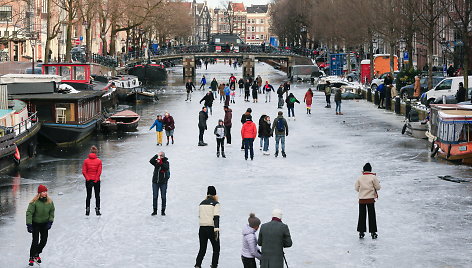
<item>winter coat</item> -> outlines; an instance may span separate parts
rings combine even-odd
[[[236,83],[236,79],[237,81],[236,77],[232,76],[229,78],[229,82],[232,83]]]
[[[227,96],[229,96],[231,91],[230,87],[225,87],[224,90],[224,94]]]
[[[337,101],[341,102],[341,90],[337,89],[339,90],[336,90],[334,98],[335,102]]]
[[[271,129],[270,122],[266,121],[265,118],[266,116],[264,115],[260,118],[259,123],[259,137],[270,137],[271,135]]]
[[[257,99],[258,95],[258,86],[255,84],[253,84],[252,87],[252,95],[253,99]]]
[[[54,204],[51,200],[49,203],[47,202],[48,198],[40,198],[36,201],[31,203],[29,203],[28,208],[26,212],[26,224],[38,223],[42,223],[53,222],[54,220],[55,209]]]
[[[331,86],[326,86],[325,89],[325,93],[324,91],[325,95],[326,96],[330,96],[332,91],[332,90]]]
[[[460,102],[464,102],[466,99],[466,89],[462,86],[460,86],[456,94],[456,99],[458,103]]]
[[[192,92],[195,87],[193,83],[191,82],[187,82],[185,86],[187,91],[187,93]]]
[[[246,82],[244,85],[245,91],[249,92],[252,84],[250,83],[252,82]]]
[[[287,248],[292,246],[292,242],[288,226],[280,221],[274,219],[270,222],[266,223],[262,225],[259,232],[258,245],[262,247],[262,251],[261,268],[283,268],[284,262],[283,257],[284,255],[283,248]]]
[[[222,96],[226,95],[225,94],[224,92],[225,86],[224,84],[220,84],[218,87],[219,94]]]
[[[355,190],[360,193],[359,194],[358,196],[359,200],[364,199],[372,199],[377,198],[377,192],[381,187],[379,181],[374,173],[364,172],[358,179],[355,184]]]
[[[224,121],[224,126],[231,127],[232,125],[232,111],[229,107],[225,112]]]
[[[207,198],[200,203],[199,208],[199,226],[210,226],[215,228],[215,231],[219,230],[220,210],[220,203],[217,201],[211,198]]]
[[[266,92],[274,91],[275,93],[275,91],[272,85],[271,84],[267,84],[263,87]]]
[[[149,130],[150,130],[154,127],[156,127],[156,131],[159,132],[163,131],[164,124],[162,120],[158,120],[156,119],[153,124],[150,128]]]
[[[290,91],[291,87],[291,85],[289,83],[285,82],[284,85],[284,91],[286,92]]]
[[[206,85],[206,78],[204,77],[203,76],[200,83],[204,85]]]
[[[241,78],[238,82],[239,88],[243,88],[245,83],[243,79]]]
[[[216,91],[218,87],[218,82],[215,80],[213,80],[210,85],[210,86],[212,90],[212,91]]]
[[[175,129],[174,121],[173,117],[169,115],[168,117],[164,117],[163,120],[164,125],[164,129],[168,131]]]
[[[413,96],[417,98],[421,95],[421,84],[420,79],[419,77],[415,77],[414,88],[414,92]]]
[[[296,103],[300,103],[295,97],[292,93],[286,98],[286,100],[285,101],[287,105],[287,108],[293,108],[295,104]]]
[[[284,92],[285,92],[283,87],[281,86],[280,86],[277,91],[277,94],[279,98],[283,98],[283,96]]]
[[[282,116],[278,116],[274,121],[272,125],[272,128],[271,133],[274,133],[275,131],[275,135],[288,135],[288,125],[286,119]],[[285,126],[285,130],[283,131],[281,131],[277,130],[277,126],[278,120],[283,120]]]
[[[256,79],[257,85],[259,87],[263,86],[262,85],[262,79],[259,75]]]
[[[168,161],[168,158],[164,157],[159,160],[157,153],[149,162],[154,166],[154,170],[152,180],[153,183],[166,184],[168,181],[170,177],[170,165]]]
[[[257,136],[257,129],[255,123],[251,121],[248,121],[242,126],[241,131],[241,135],[243,139],[248,138],[250,138],[255,139]]]
[[[217,139],[222,139],[226,136],[225,133],[225,127],[222,125],[218,125],[215,127],[214,134],[215,134]]]
[[[198,127],[201,128],[207,129],[207,125],[206,123],[208,118],[208,114],[205,112],[204,111],[200,111],[199,114],[199,120]]]
[[[211,107],[212,107],[213,101],[214,101],[214,97],[212,93],[211,92],[207,94],[200,100],[199,104],[200,103],[203,101],[204,101],[204,106]]]
[[[313,93],[309,91],[307,91],[304,97],[304,101],[306,104],[307,105],[312,105],[312,103]]]
[[[82,168],[82,173],[86,180],[87,181],[92,181],[96,182],[100,181],[100,178],[102,170],[102,162],[97,156],[95,153],[89,153],[88,158],[84,160]]]
[[[260,260],[261,256],[260,251],[257,245],[257,241],[256,236],[255,234],[256,230],[248,225],[247,225],[243,228],[242,233],[243,237],[242,242],[243,247],[242,248],[241,255],[247,258],[256,258]]]

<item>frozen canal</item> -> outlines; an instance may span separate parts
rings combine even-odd
[[[26,267],[31,237],[25,227],[25,211],[39,184],[47,184],[56,207],[56,218],[49,235],[48,243],[42,255],[44,267],[193,267],[198,249],[198,205],[204,198],[208,185],[215,185],[221,202],[221,247],[220,268],[240,267],[241,231],[250,212],[254,212],[263,222],[270,221],[272,208],[281,208],[292,235],[293,247],[285,250],[289,267],[472,267],[472,184],[442,181],[437,175],[472,178],[472,168],[429,158],[426,142],[400,135],[401,118],[375,109],[369,102],[343,101],[344,116],[336,116],[334,108],[325,110],[323,93],[316,92],[312,115],[307,117],[302,100],[308,85],[302,83],[292,87],[292,91],[302,104],[295,106],[297,121],[288,121],[290,132],[286,142],[287,159],[273,157],[274,140],[270,143],[271,156],[263,156],[257,145],[254,161],[245,161],[239,146],[240,116],[250,106],[255,122],[264,113],[275,119],[277,111],[274,93],[272,103],[264,103],[262,94],[257,104],[243,102],[243,97],[237,96],[233,111],[233,146],[226,147],[227,159],[216,158],[216,143],[212,131],[223,114],[223,105],[215,101],[213,115],[209,117],[205,140],[210,146],[198,147],[198,113],[201,107],[198,102],[204,93],[195,92],[191,103],[186,103],[181,78],[181,70],[177,69],[159,103],[134,107],[142,116],[138,132],[121,136],[95,136],[76,147],[63,150],[47,150],[19,172],[0,177],[0,267]],[[359,239],[356,231],[357,217],[357,195],[353,185],[366,161],[371,163],[381,182],[380,200],[376,203],[379,239]],[[104,165],[102,179],[102,217],[85,216],[85,189],[81,169],[82,162],[92,144],[98,145]],[[151,217],[152,207],[151,179],[153,168],[148,161],[159,150],[164,150],[171,164],[171,178],[169,182],[166,216]],[[155,132],[148,130],[156,115],[169,111],[176,121],[175,144],[161,147],[155,146]],[[233,70],[227,64],[209,65],[208,71],[198,70],[198,81],[205,72],[209,81],[214,77],[219,81],[226,81]],[[264,64],[256,64],[256,73],[269,80],[276,88],[286,75]],[[211,250],[210,245],[202,267],[210,267]],[[242,71],[239,67],[234,73],[239,77]]]

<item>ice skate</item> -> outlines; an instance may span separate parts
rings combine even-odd
[[[225,154],[226,153],[222,152],[222,158],[226,158]]]
[[[153,209],[153,211],[151,215],[152,216],[158,215],[157,214],[157,209]]]
[[[100,208],[95,208],[96,214],[97,216],[101,216],[102,214],[100,212]]]
[[[34,261],[33,257],[30,257],[29,260],[29,264],[27,265],[32,266],[34,265]]]
[[[374,232],[372,233],[371,234],[372,239],[377,239],[378,237],[378,235]]]
[[[359,232],[359,238],[361,239],[365,237],[365,233],[363,232]]]
[[[89,216],[90,212],[90,208],[88,207],[87,206],[85,215],[88,216]]]
[[[34,261],[38,263],[39,265],[42,261],[40,257],[39,256],[39,255],[38,255],[34,257]]]
[[[282,151],[282,155],[285,159],[286,157],[286,155],[284,151]]]

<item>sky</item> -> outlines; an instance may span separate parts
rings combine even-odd
[[[253,4],[266,4],[270,2],[272,0],[233,0],[233,2],[243,2],[245,6],[249,6]],[[227,2],[228,1],[222,0],[207,0],[208,7],[209,6],[213,8],[217,7],[221,7],[223,4]],[[198,3],[202,3],[205,1],[203,0],[197,0]]]

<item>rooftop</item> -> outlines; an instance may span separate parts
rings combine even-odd
[[[248,14],[249,13],[267,13],[268,11],[268,5],[253,5],[251,6],[246,8]]]
[[[73,100],[88,99],[102,96],[107,91],[97,90],[85,90],[77,93],[72,93],[66,94],[58,93],[36,94],[15,95],[11,95],[11,98],[15,99],[26,100]]]

